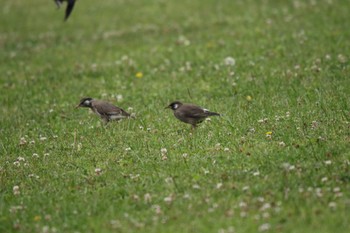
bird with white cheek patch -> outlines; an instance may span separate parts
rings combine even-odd
[[[118,121],[119,120],[132,117],[132,116],[121,108],[118,107],[108,102],[93,99],[89,97],[85,97],[87,98],[82,98],[80,102],[76,107],[76,108],[83,107],[89,108],[103,120],[107,123],[112,120]]]
[[[193,104],[188,104],[182,103],[179,101],[175,101],[171,103],[165,108],[169,108],[173,110],[174,114],[175,117],[181,121],[192,125],[192,129],[196,128],[197,124],[198,124],[204,121],[206,117],[213,116],[220,116],[220,114],[215,112],[212,112],[208,110]]]

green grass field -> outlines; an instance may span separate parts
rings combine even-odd
[[[210,232],[221,233],[290,232],[345,233],[350,231],[350,2],[343,0],[308,0],[304,1],[252,0],[130,0],[78,1],[68,21],[63,23],[65,6],[58,11],[53,1],[30,1],[10,0],[1,3],[0,52],[1,115],[0,143],[0,232],[96,232]],[[86,96],[106,100],[136,114],[136,118],[103,125],[99,118],[86,109],[74,109],[80,99]],[[191,134],[190,126],[177,120],[166,106],[173,100],[194,103],[224,115],[204,122]]]

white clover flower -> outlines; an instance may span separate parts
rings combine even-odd
[[[131,149],[132,148],[129,147],[125,148],[125,151],[131,151]]]
[[[47,140],[47,137],[43,136],[40,136],[39,140],[42,141],[43,141]]]
[[[347,61],[346,55],[345,57],[343,54],[339,54],[337,57],[338,61],[341,63],[346,63]]]
[[[18,187],[17,185],[13,187],[13,194],[15,195],[19,195],[20,193],[19,185]]]
[[[22,157],[18,157],[17,160],[17,161],[21,162],[22,160],[24,163],[25,160],[26,159]]]
[[[271,208],[271,204],[269,203],[264,203],[260,209],[260,211],[266,211],[266,210]]]
[[[265,223],[261,225],[260,225],[258,229],[260,232],[266,231],[270,229],[271,227],[269,223]]]
[[[327,177],[323,177],[321,180],[322,183],[323,181],[323,183],[328,181],[328,178]]]
[[[231,150],[229,148],[225,147],[224,150],[224,152],[229,152]]]
[[[147,193],[145,194],[144,195],[144,202],[148,203],[152,201],[152,199],[151,194]]]
[[[186,153],[182,154],[183,159],[184,158],[187,158],[189,156],[187,155],[189,154]]]
[[[260,174],[260,172],[258,171],[256,172],[255,173],[254,171],[253,176],[259,176]]]
[[[167,150],[166,148],[161,148],[161,150],[160,150],[162,155],[166,155],[168,151]]]
[[[200,186],[197,184],[195,184],[191,187],[194,189],[200,189]]]
[[[168,195],[170,196],[164,198],[164,202],[168,203],[166,204],[171,204],[173,201],[174,200],[172,195]]]
[[[20,167],[20,162],[19,161],[15,161],[13,164],[17,167]]]
[[[101,175],[102,171],[102,169],[100,168],[95,168],[95,173],[97,176]]]
[[[332,161],[331,160],[327,160],[323,162],[326,164],[324,165],[331,165],[332,163]]]
[[[328,205],[329,208],[335,209],[337,207],[337,203],[334,202],[330,202]]]
[[[220,189],[223,185],[222,183],[217,183],[216,185],[216,189]]]
[[[35,158],[39,158],[39,155],[37,153],[33,153],[32,157]]]
[[[27,144],[27,142],[25,138],[23,137],[21,137],[20,140],[19,145],[23,145]]]
[[[224,64],[227,66],[234,66],[236,62],[235,59],[229,56],[230,57],[226,57],[224,60]]]
[[[123,100],[123,96],[121,94],[117,94],[115,97],[117,101],[117,102],[121,102]]]
[[[281,147],[285,147],[287,145],[282,141],[280,142],[279,143],[280,148]]]

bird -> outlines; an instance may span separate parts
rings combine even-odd
[[[116,120],[117,121],[126,118],[134,117],[133,116],[122,109],[108,102],[100,100],[96,100],[90,97],[85,97],[80,100],[80,103],[75,107],[77,108],[81,107],[85,107],[89,108],[96,114],[106,123],[107,123],[112,120]]]
[[[74,7],[76,0],[54,0],[57,6],[57,8],[60,8],[61,4],[66,1],[67,3],[67,7],[65,12],[65,16],[64,20],[66,21],[70,15]]]
[[[204,121],[207,117],[212,116],[220,116],[220,114],[215,112],[212,112],[206,109],[199,106],[193,104],[183,103],[179,101],[175,101],[171,103],[165,108],[169,108],[172,109],[175,117],[181,121],[192,125],[192,129],[196,128],[198,124]]]

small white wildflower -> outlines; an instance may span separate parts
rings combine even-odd
[[[258,171],[256,172],[255,173],[254,171],[253,176],[259,176],[260,174],[260,172]]]
[[[131,149],[132,148],[129,147],[125,148],[125,151],[131,151]]]
[[[347,62],[347,58],[342,54],[339,54],[337,57],[338,61],[341,63],[346,63]]]
[[[191,187],[194,189],[200,189],[200,186],[197,184],[195,184]]]
[[[168,159],[169,158],[165,155],[164,156],[163,154],[161,159],[164,161]]]
[[[123,100],[123,96],[121,94],[117,94],[115,97],[117,101],[117,102],[121,102]]]
[[[282,141],[280,142],[279,143],[280,148],[281,147],[285,147],[287,145]]]
[[[56,139],[58,138],[58,135],[53,135],[53,138]]]
[[[262,213],[262,217],[265,219],[269,218],[270,216],[271,215],[267,212],[263,212],[265,213]]]
[[[247,215],[247,212],[243,211],[241,212],[240,213],[240,217],[244,218],[247,217],[248,213]]]
[[[333,187],[333,192],[336,193],[340,192],[341,191],[340,187],[335,187],[334,189]]]
[[[42,141],[44,141],[48,139],[46,138],[48,137],[40,136],[39,140]]]
[[[49,153],[44,153],[44,157],[46,157],[50,155]]]
[[[129,107],[127,108],[128,112],[132,112],[133,110],[133,108],[131,107]]]
[[[187,158],[189,156],[187,155],[189,154],[186,153],[182,154],[183,159],[184,158]]]
[[[334,202],[330,202],[328,205],[329,208],[335,209],[337,207],[337,203]]]
[[[249,186],[244,186],[242,189],[242,191],[248,191],[249,190]]]
[[[28,143],[32,144],[35,144],[35,140],[32,140]]]
[[[264,120],[263,119],[259,119],[258,122],[259,123],[264,123]]]
[[[326,164],[324,165],[331,165],[332,163],[332,161],[331,160],[327,160],[323,162]]]
[[[231,150],[229,148],[225,147],[224,150],[224,152],[229,152]]]
[[[166,148],[161,148],[161,153],[162,155],[166,155],[168,151],[167,150]]]
[[[247,207],[247,203],[246,203],[242,201],[242,202],[239,203],[239,207],[242,208],[246,208]]]
[[[20,162],[19,161],[15,161],[13,164],[18,167],[20,166]]]
[[[148,203],[152,201],[152,199],[151,194],[147,193],[145,194],[144,195],[144,202]]]
[[[323,181],[323,183],[328,181],[328,178],[327,177],[323,177],[321,180],[322,183]]]
[[[216,185],[216,189],[220,189],[223,185],[222,183],[217,183]]]
[[[168,203],[166,204],[171,204],[173,201],[174,200],[172,195],[170,195],[164,198],[164,202]]]
[[[217,150],[220,150],[221,146],[220,142],[219,144],[218,142],[215,146],[216,151]]]
[[[35,158],[39,158],[39,155],[37,153],[33,153],[32,157]]]
[[[13,194],[15,195],[19,195],[20,193],[19,185],[18,187],[17,185],[13,187]]]
[[[266,211],[266,210],[271,208],[271,204],[269,203],[264,203],[260,209],[260,211]]]
[[[21,162],[22,160],[24,163],[25,160],[26,159],[22,157],[18,157],[17,160],[17,161]]]
[[[169,184],[173,183],[173,178],[171,177],[167,177],[166,179],[165,177],[165,181],[168,185]]]
[[[190,199],[190,195],[187,193],[186,192],[183,196],[184,199]]]
[[[227,66],[234,66],[236,62],[234,58],[232,57],[226,57],[224,60],[224,64]]]
[[[141,130],[145,129],[144,128],[144,127],[140,125],[139,128]]]
[[[101,175],[102,171],[102,169],[100,168],[95,168],[95,173],[97,176]]]
[[[260,232],[266,231],[270,229],[270,227],[271,227],[269,223],[265,223],[261,225],[260,225],[258,229]]]
[[[161,207],[158,205],[154,205],[153,204],[152,209],[154,209],[155,213],[159,215],[160,214],[162,213]]]
[[[25,138],[26,137],[21,137],[20,140],[19,145],[23,145],[27,144],[27,142]]]

